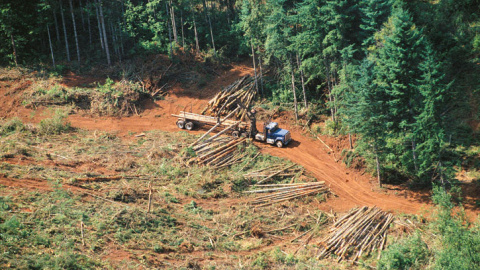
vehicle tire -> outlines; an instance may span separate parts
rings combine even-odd
[[[234,131],[233,130],[232,135],[234,138],[238,138],[240,134],[239,133],[238,131]]]
[[[283,146],[283,142],[279,140],[280,141],[278,141],[275,143],[277,147],[282,148]]]
[[[182,120],[178,120],[177,123],[176,122],[178,128],[183,129],[185,128],[185,122]]]
[[[194,127],[195,126],[193,122],[188,122],[185,124],[185,128],[188,130],[192,130]]]

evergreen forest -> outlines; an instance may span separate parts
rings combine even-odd
[[[254,67],[258,106],[288,110],[297,126],[304,125],[324,135],[346,138],[350,146],[337,155],[348,165],[357,164],[375,178],[375,186],[398,185],[410,190],[420,190],[432,195],[437,211],[430,226],[428,237],[416,230],[414,234],[391,245],[374,263],[381,269],[480,269],[480,229],[455,210],[462,200],[457,194],[462,184],[457,178],[465,166],[473,171],[473,186],[480,188],[480,0],[122,0],[0,0],[0,65],[3,71],[24,67],[31,72],[46,73],[56,76],[71,70],[81,74],[92,69],[120,70],[99,89],[103,91],[122,79],[122,66],[127,62],[162,55],[173,63],[193,61],[201,62],[203,69],[242,62]],[[9,226],[15,222],[0,215],[0,237],[3,241]],[[255,257],[252,268],[267,269],[273,265],[271,261],[262,266],[261,257]],[[207,215],[194,206],[184,209],[203,217]],[[283,260],[281,265],[289,265],[289,258],[295,263],[295,257],[286,257],[280,252]],[[478,194],[472,210],[478,212],[480,201]],[[164,220],[165,226],[175,227],[176,221]],[[214,238],[204,241],[215,250]],[[18,266],[39,269],[29,262]],[[427,246],[428,241],[441,249],[436,251]],[[100,267],[97,260],[84,267]],[[145,248],[163,251],[164,245]],[[137,221],[142,224],[157,228],[148,221]],[[0,198],[3,206],[14,203]],[[355,264],[362,269],[371,268],[366,265]],[[315,263],[304,267],[323,267]],[[65,264],[59,268],[70,268],[74,265]],[[28,226],[15,223],[19,229]],[[321,128],[311,124],[322,122]],[[4,135],[0,124],[0,140]],[[49,204],[36,197],[39,203]],[[82,257],[76,261],[90,261]],[[65,198],[64,204],[73,203]],[[62,259],[69,261],[67,253]],[[117,217],[123,216],[112,210]],[[173,199],[165,195],[166,201]]]
[[[78,66],[120,63],[125,59],[157,53],[173,56],[179,50],[192,55],[200,55],[214,61],[232,61],[251,56],[259,72],[269,75],[259,88],[260,94],[276,102],[295,103],[295,113],[305,108],[316,114],[329,114],[329,125],[333,133],[354,134],[358,137],[356,148],[374,169],[379,181],[414,179],[417,185],[430,185],[432,181],[447,181],[452,178],[455,155],[451,146],[473,143],[472,128],[479,119],[479,76],[480,34],[479,2],[474,0],[406,1],[344,0],[340,1],[238,0],[201,1],[131,0],[73,0],[15,1],[1,0],[0,62],[6,65],[46,65],[52,67],[70,65]]]

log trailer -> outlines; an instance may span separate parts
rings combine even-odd
[[[241,106],[240,106],[224,118],[208,116],[189,112],[182,111],[178,114],[172,114],[172,116],[177,117],[176,126],[182,129],[192,130],[197,126],[209,125],[213,126],[205,135],[209,133],[218,127],[225,128],[218,134],[229,132],[234,137],[249,137],[254,139],[281,147],[288,145],[291,140],[291,133],[287,130],[279,128],[278,123],[269,121],[264,123],[262,132],[259,132],[256,127],[256,111],[252,110],[246,114],[250,120],[250,123],[242,121],[229,120],[228,118],[236,112]]]

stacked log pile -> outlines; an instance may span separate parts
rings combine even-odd
[[[255,86],[255,81],[253,77],[247,75],[238,80],[232,84],[228,86],[221,91],[213,98],[209,102],[201,114],[205,115],[218,116],[219,111],[221,111],[220,115],[223,116],[228,114],[237,108],[237,103],[242,103],[245,108],[249,108],[250,105],[254,98],[256,93]],[[242,121],[245,119],[246,112],[247,111],[243,108],[236,112],[235,116]]]
[[[188,164],[196,163],[198,164],[210,166],[216,168],[226,167],[227,166],[232,165],[240,161],[245,155],[242,155],[238,150],[238,146],[244,144],[246,140],[245,138],[240,138],[236,139],[231,137],[218,137],[211,139],[207,140],[202,143],[192,147],[196,154],[196,157],[192,158],[188,161]]]
[[[283,164],[280,165],[266,168],[251,172],[244,174],[244,178],[256,179],[258,180],[257,184],[260,184],[270,180],[276,177],[282,177],[284,178],[289,177],[293,177],[304,172],[303,168],[296,166],[296,164],[290,166],[286,166]]]
[[[257,197],[250,203],[258,207],[262,207],[278,203],[309,195],[323,194],[328,192],[328,189],[323,181],[319,182],[302,183],[286,184],[275,184],[255,185],[255,187],[261,187],[265,189],[247,191],[244,193],[270,193],[270,194]]]
[[[354,209],[334,223],[331,228],[328,236],[323,239],[320,243],[323,247],[320,252],[318,258],[323,258],[333,254],[338,255],[338,261],[349,258],[355,262],[361,255],[367,255],[375,249],[380,252],[384,247],[387,235],[387,230],[394,219],[394,215],[385,212],[376,207],[369,208],[365,206],[359,209]]]

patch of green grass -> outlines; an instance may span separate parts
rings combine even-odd
[[[52,118],[48,118],[41,120],[40,124],[39,124],[37,132],[41,135],[56,135],[67,132],[71,129],[71,124],[65,120],[67,119],[68,113],[64,111],[60,110],[56,110],[54,115]]]
[[[252,267],[255,269],[268,269],[270,265],[269,262],[269,260],[266,254],[262,252],[263,253],[259,253],[255,259],[252,264]]]
[[[480,170],[476,169],[472,169],[466,172],[467,177],[469,177],[473,179],[473,181],[477,181],[480,180]]]
[[[15,179],[37,179],[46,183],[53,191],[32,192],[21,189],[13,194],[10,188],[0,186],[0,192],[12,194],[11,198],[1,203],[0,224],[6,223],[4,228],[13,228],[9,232],[13,238],[9,242],[9,251],[16,251],[15,255],[4,254],[0,261],[0,265],[11,264],[18,268],[34,267],[36,263],[47,268],[71,267],[72,261],[82,268],[124,268],[130,265],[128,261],[120,262],[105,260],[104,254],[113,248],[127,253],[133,258],[140,258],[138,263],[145,268],[158,268],[155,259],[158,255],[185,259],[190,257],[190,251],[210,252],[218,256],[225,253],[241,251],[252,252],[259,248],[267,247],[273,243],[271,236],[257,238],[251,234],[252,228],[257,227],[265,231],[295,223],[315,224],[315,218],[296,213],[309,205],[298,202],[288,204],[280,216],[277,206],[267,207],[255,212],[243,199],[245,195],[229,190],[246,190],[251,181],[242,177],[247,172],[289,162],[275,157],[260,155],[253,161],[252,157],[258,154],[258,149],[250,145],[241,150],[247,157],[230,169],[213,170],[208,167],[194,165],[187,167],[184,161],[189,158],[180,154],[182,147],[194,141],[195,137],[185,133],[147,132],[140,145],[137,141],[123,141],[114,134],[106,132],[77,130],[50,136],[39,136],[34,133],[14,129],[3,139],[6,143],[0,146],[0,153],[8,152],[19,158],[24,158],[25,152],[29,155],[24,164],[11,164],[0,161],[0,173]],[[100,177],[120,174],[124,179],[108,181],[83,181],[78,178]],[[286,257],[278,261],[269,259],[269,264],[289,267],[294,258]],[[279,237],[288,237],[294,230],[305,231],[296,227],[291,230],[273,233]],[[18,235],[15,230],[25,232],[26,241],[17,241]],[[241,255],[242,265],[251,265],[248,256]],[[152,203],[148,214],[149,196],[149,186],[152,186]],[[286,182],[290,179],[274,178],[275,182]],[[226,262],[228,267],[235,268],[236,262]],[[48,254],[58,254],[63,254],[56,257]],[[140,252],[144,258],[136,257]],[[267,252],[267,258],[274,254]],[[240,201],[232,204],[232,199]],[[83,222],[83,239],[81,232]]]
[[[34,74],[27,69],[28,68],[18,67],[1,67],[0,70],[0,81],[9,81],[18,80],[27,77],[27,78],[33,75]]]
[[[141,111],[141,101],[147,95],[141,86],[137,83],[124,80],[120,82],[115,82],[108,77],[104,84],[97,83],[95,87],[85,88],[77,87],[71,88],[61,85],[53,79],[47,80],[37,80],[32,90],[24,94],[23,106],[30,106],[44,105],[48,106],[54,105],[67,106],[72,106],[76,109],[80,109],[95,115],[107,115],[111,116],[132,114]]]
[[[76,208],[77,199],[65,194],[61,196],[54,191],[45,196],[35,192],[27,194],[17,194],[13,200],[0,197],[3,206],[0,210],[0,229],[2,240],[0,259],[0,264],[4,266],[8,264],[14,268],[35,268],[78,269],[102,266],[101,261],[92,259],[80,252],[78,248],[79,236],[76,223],[80,221],[83,210]],[[21,208],[27,207],[36,211],[22,213]],[[29,200],[29,205],[23,205],[22,200]],[[48,252],[42,252],[49,249],[54,253]],[[12,210],[18,214],[6,210]]]
[[[167,192],[165,192],[163,196],[164,196],[166,201],[168,202],[175,203],[180,203],[180,201],[174,196]]]
[[[410,237],[402,240],[389,246],[389,247],[386,251],[382,252],[382,255],[378,263],[378,269],[392,270],[393,269],[419,269],[422,265],[426,264],[429,256],[429,252],[428,247],[422,240],[418,233]]]
[[[0,124],[0,137],[4,137],[13,133],[17,133],[23,131],[25,127],[24,126],[23,122],[19,119],[18,118],[14,118]]]

